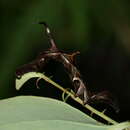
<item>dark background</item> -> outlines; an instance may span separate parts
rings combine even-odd
[[[123,0],[76,0],[29,0],[0,0],[0,14],[1,18],[0,23],[0,34],[1,38],[0,51],[0,97],[1,99],[11,97],[17,95],[36,95],[53,97],[57,98],[61,97],[60,92],[48,87],[42,88],[38,90],[34,87],[30,87],[30,83],[25,84],[28,87],[23,87],[21,91],[17,92],[15,89],[15,72],[16,68],[23,64],[27,63],[32,60],[36,57],[38,53],[49,47],[46,36],[43,30],[44,30],[42,26],[37,24],[40,21],[46,21],[50,26],[59,48],[67,52],[73,52],[77,50],[81,51],[80,57],[78,56],[77,60],[77,64],[89,88],[93,91],[109,90],[115,97],[118,101],[120,107],[120,111],[117,115],[112,111],[112,116],[119,121],[129,120],[130,112],[129,113],[130,105],[130,93],[130,45],[130,0],[121,1]],[[69,79],[63,67],[57,63],[50,63],[45,71],[48,76],[53,75],[53,79],[58,83],[67,88],[72,87],[70,83]],[[49,86],[45,82],[43,86]],[[32,81],[31,85],[35,86]]]

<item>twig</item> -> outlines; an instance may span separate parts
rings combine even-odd
[[[88,104],[84,105],[82,100],[78,97],[75,97],[74,94],[73,94],[67,90],[63,88],[63,87],[56,83],[52,80],[43,74],[42,78],[46,81],[50,83],[51,84],[65,93],[69,95],[70,95],[70,96],[73,100],[77,102],[87,109],[91,111],[93,113],[97,115],[107,121],[112,124],[117,124],[119,123],[115,121],[109,117],[104,114],[104,112],[101,112],[97,110],[89,105]]]

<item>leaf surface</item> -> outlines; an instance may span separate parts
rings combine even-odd
[[[38,97],[32,96],[20,96],[16,97],[3,100],[0,101],[0,125],[3,124],[19,122],[23,121],[27,121],[46,120],[63,120],[75,122],[79,122],[93,124],[99,124],[99,123],[90,117],[78,110],[63,102],[49,98]]]

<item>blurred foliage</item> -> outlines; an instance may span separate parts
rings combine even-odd
[[[89,84],[90,88],[96,86],[100,88],[100,86],[105,87],[113,92],[115,92],[121,103],[124,102],[125,107],[129,107],[127,103],[130,98],[129,94],[130,88],[130,67],[129,69],[130,61],[129,57],[130,55],[130,13],[129,15],[130,9],[130,0],[121,1],[123,0],[79,0],[75,1],[75,0],[29,0],[28,1],[22,0],[16,1],[18,0],[0,0],[0,14],[1,18],[0,22],[1,32],[1,47],[0,56],[1,60],[0,67],[0,97],[3,98],[13,96],[15,95],[14,80],[15,76],[14,74],[17,67],[32,60],[39,52],[49,47],[47,40],[46,35],[44,35],[43,26],[36,24],[40,21],[46,21],[50,26],[52,30],[54,36],[59,47],[64,50],[70,51],[80,50],[81,54],[80,65],[81,71],[86,78]],[[125,88],[125,94],[122,99],[122,92],[120,90]]]

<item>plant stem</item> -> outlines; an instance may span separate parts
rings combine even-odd
[[[46,81],[53,85],[65,93],[69,95],[70,95],[71,98],[80,104],[84,107],[89,110],[93,113],[97,115],[107,121],[112,124],[118,124],[118,122],[114,121],[114,120],[107,116],[102,112],[99,111],[95,109],[89,105],[88,104],[84,105],[82,100],[78,97],[75,97],[74,94],[73,94],[67,90],[63,88],[63,87],[56,83],[52,80],[43,74],[42,73],[42,77],[40,78],[42,78]]]

